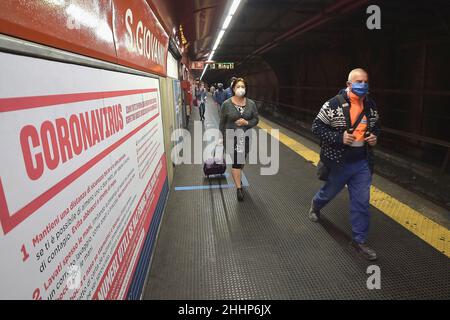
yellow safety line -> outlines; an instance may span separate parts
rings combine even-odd
[[[370,204],[426,242],[450,258],[450,231],[446,228],[426,217],[416,210],[398,200],[374,186],[371,186],[371,197]],[[260,120],[258,126],[266,131],[302,157],[311,162],[317,166],[319,159],[319,154],[295,140],[279,131],[278,137],[270,132],[273,128],[265,122]]]

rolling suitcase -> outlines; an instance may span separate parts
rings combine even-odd
[[[214,153],[213,157],[209,158],[204,162],[203,169],[205,175],[209,178],[210,175],[222,175],[225,173],[226,169],[226,165],[224,156],[223,151],[223,146],[216,146],[214,149]]]

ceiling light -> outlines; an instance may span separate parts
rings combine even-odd
[[[219,44],[219,41],[216,41],[214,45],[213,50],[214,52],[216,50]]]
[[[227,29],[230,23],[233,16],[232,15],[228,15],[225,21],[224,22],[222,29],[225,29],[223,30]]]
[[[201,81],[204,75],[208,65],[206,63],[205,66],[201,75],[200,79]]]
[[[234,0],[233,3],[230,8],[229,15],[234,15],[234,14],[236,11],[241,1],[242,0]]]
[[[209,56],[208,59],[208,61],[212,61],[212,57],[213,57],[215,53],[214,49]]]
[[[208,59],[210,62],[215,52],[215,51],[218,47],[222,38],[224,35],[225,31],[229,26],[234,15],[237,10],[241,0],[233,0],[232,4],[226,17],[221,30],[220,31],[213,46],[212,51]],[[208,65],[205,65],[205,66],[201,75],[200,80],[202,79],[207,69]]]
[[[222,38],[225,32],[225,30],[220,30],[220,32],[219,33],[216,41],[219,42],[220,42],[220,41]]]

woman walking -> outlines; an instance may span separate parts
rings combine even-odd
[[[232,93],[232,97],[224,101],[221,107],[220,120],[220,128],[225,142],[227,141],[226,136],[227,129],[233,130],[234,134],[233,149],[233,153],[232,176],[237,189],[237,197],[239,201],[243,201],[244,197],[241,180],[241,172],[244,166],[244,163],[249,151],[249,137],[243,133],[249,129],[257,125],[258,121],[258,113],[256,105],[254,101],[246,97],[246,88],[247,86],[245,80],[241,78],[236,78],[231,85]]]

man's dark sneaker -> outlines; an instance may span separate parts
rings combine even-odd
[[[244,196],[242,188],[237,188],[237,197],[238,201],[242,201],[244,200]]]
[[[313,203],[314,202],[311,202],[311,206],[309,212],[309,219],[313,222],[318,222],[320,218],[320,210],[315,209]]]
[[[358,243],[354,241],[352,241],[351,244],[356,250],[364,256],[364,258],[370,261],[372,261],[377,260],[377,256],[376,252],[364,243]]]

